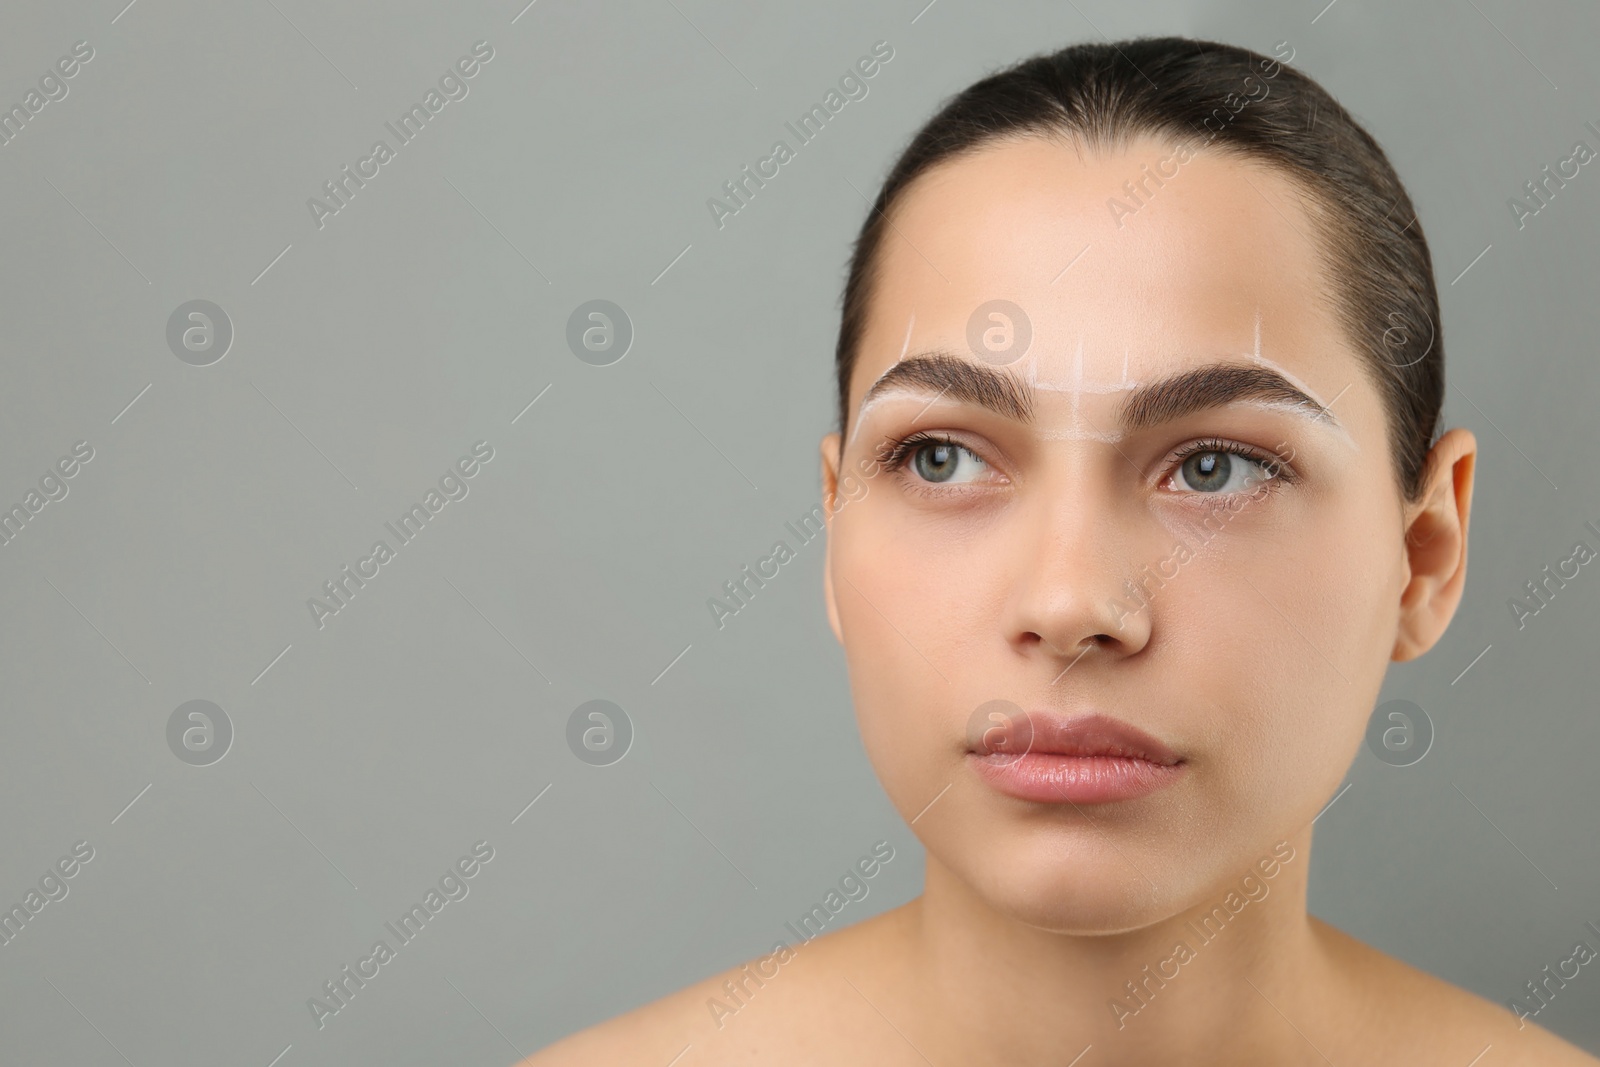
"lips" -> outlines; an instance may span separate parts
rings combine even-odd
[[[1096,756],[1137,759],[1164,766],[1176,765],[1182,761],[1173,750],[1151,735],[1129,724],[1099,713],[1070,716],[1042,710],[1024,712],[1025,717],[989,731],[969,749],[978,755],[1003,754],[1017,757],[1029,752],[1050,755],[1087,757]]]
[[[968,760],[981,777],[999,791],[1019,799],[1043,803],[1102,803],[1139,798],[1176,781],[1182,774],[1186,762],[1171,748],[1147,732],[1100,713],[1067,716],[1048,710],[1028,711],[992,728],[969,744]]]

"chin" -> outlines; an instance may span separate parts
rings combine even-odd
[[[1076,830],[1071,838],[1046,843],[1037,834],[992,836],[980,853],[938,858],[996,911],[1025,925],[1058,933],[1080,935],[1114,934],[1147,927],[1182,911],[1185,903],[1176,898],[1170,870],[1135,855],[1129,844],[1120,845],[1121,854],[1107,842],[1087,840]]]

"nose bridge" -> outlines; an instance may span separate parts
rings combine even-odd
[[[1063,465],[1053,476],[1054,484],[1040,486],[1020,524],[1011,639],[1028,642],[1031,635],[1057,654],[1075,657],[1088,645],[1115,645],[1130,653],[1147,643],[1150,619],[1141,602],[1129,593],[1142,540],[1131,512],[1113,490],[1114,479],[1090,469],[1095,465],[1081,461]]]

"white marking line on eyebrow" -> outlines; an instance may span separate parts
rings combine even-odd
[[[1254,339],[1253,352],[1248,356],[1256,364],[1276,371],[1320,405],[1321,411],[1308,416],[1304,405],[1262,402],[1253,402],[1253,406],[1272,408],[1306,416],[1316,423],[1325,426],[1339,435],[1353,451],[1360,452],[1359,446],[1343,426],[1323,417],[1331,407],[1348,390],[1349,384],[1331,402],[1323,402],[1315,390],[1283,366],[1261,355],[1261,314],[1258,306],[1254,315]]]
[[[1083,393],[1104,394],[1129,391],[1138,387],[1140,383],[1128,380],[1127,375],[1129,355],[1125,347],[1120,380],[1112,383],[1083,380],[1081,362],[1083,351],[1083,340],[1080,335],[1074,366],[1074,381],[1066,383],[1039,380],[1036,354],[1031,350],[1028,356],[1028,383],[1034,390],[1074,394],[1075,402]]]
[[[858,421],[850,436],[850,441],[854,439],[856,432],[870,411],[881,403],[890,400],[923,398],[927,394],[924,386],[906,383],[896,383],[881,390],[866,403],[858,414]],[[946,390],[942,390],[927,401],[923,410],[941,398]]]
[[[1073,385],[1072,400],[1073,430],[1081,431],[1083,420],[1080,409],[1083,385],[1083,363],[1084,347],[1082,335],[1080,334],[1075,348],[1073,360]]]
[[[1115,443],[1121,441],[1125,435],[1119,432],[1108,432],[1088,430],[1068,429],[1061,430],[1036,430],[1034,436],[1046,440],[1086,440]]]
[[[852,445],[868,412],[882,400],[885,394],[880,394],[863,405],[857,413],[856,420],[845,443],[846,449]],[[909,347],[909,342],[914,328],[915,314],[914,309],[908,320],[907,328],[901,350],[895,361],[879,376],[879,380],[895,366],[904,359]]]
[[[902,393],[902,390],[890,388],[873,397],[862,405],[857,414],[855,423],[852,427],[845,444],[846,450],[852,445],[859,433],[861,427],[869,413],[884,400]]]
[[[1083,365],[1084,341],[1080,334],[1075,348],[1073,381],[1065,384],[1051,381],[1041,381],[1038,377],[1038,362],[1032,350],[1028,357],[1028,384],[1033,390],[1072,394],[1074,425],[1072,429],[1056,430],[1036,429],[1035,435],[1044,440],[1089,440],[1115,444],[1126,437],[1122,432],[1081,428],[1081,398],[1084,393],[1100,395],[1126,391],[1136,388],[1139,383],[1127,381],[1128,353],[1125,349],[1120,381],[1113,383],[1083,382]]]
[[[1346,429],[1324,415],[1330,405],[1320,403],[1322,411],[1312,411],[1310,405],[1299,403],[1235,400],[1230,405],[1247,405],[1267,409],[1279,410],[1298,415],[1337,434],[1353,451],[1360,452],[1359,447]],[[1316,399],[1316,394],[1308,386],[1279,364],[1263,357],[1251,357],[1258,365],[1275,370],[1308,395]]]
[[[1033,387],[1038,391],[1067,392],[1085,394],[1106,394],[1129,391],[1138,387],[1139,382],[1115,383],[1102,383],[1090,381],[1079,386],[1041,382],[1032,383]]]
[[[1334,429],[1333,425],[1313,414],[1308,414],[1307,404],[1284,401],[1277,401],[1258,399],[1238,399],[1229,402],[1228,407],[1252,407],[1264,410],[1280,411],[1301,416]]]

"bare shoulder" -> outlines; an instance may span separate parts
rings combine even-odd
[[[851,1013],[838,1010],[851,991],[839,978],[852,961],[866,957],[873,942],[897,919],[893,910],[834,932],[745,961],[625,1013],[568,1036],[522,1062],[518,1067],[576,1067],[602,1063],[693,1064],[700,1067],[755,1063],[774,1064],[830,1061],[832,1046],[852,1038]],[[833,1026],[817,1028],[817,1018],[831,1018]]]
[[[588,1064],[633,1062],[667,1064],[676,1062],[680,1052],[693,1045],[698,1032],[696,1013],[705,1011],[699,1005],[722,976],[717,974],[656,1000],[567,1036],[522,1062],[518,1067],[577,1067]]]
[[[1320,935],[1345,963],[1359,984],[1360,1041],[1369,1050],[1376,1045],[1404,1054],[1404,1062],[1464,1064],[1470,1062],[1486,1067],[1600,1067],[1600,1060],[1528,1018],[1520,1018],[1507,1004],[1496,1003],[1383,952],[1319,920],[1314,920]]]

